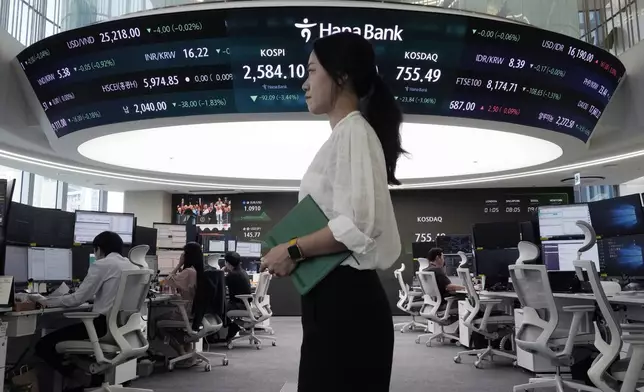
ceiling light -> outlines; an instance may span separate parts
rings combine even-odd
[[[296,191],[300,188],[293,186],[242,185],[217,182],[201,182],[165,179],[160,177],[140,176],[132,175],[110,171],[85,168],[75,165],[65,164],[19,154],[4,150],[0,150],[0,157],[11,161],[58,170],[70,173],[89,175],[120,180],[140,182],[159,185],[171,185],[180,187],[213,189],[218,188],[231,188],[242,190]],[[486,183],[571,171],[644,156],[644,150],[638,150],[625,153],[586,161],[577,163],[544,169],[526,171],[509,174],[445,181],[433,181],[403,185],[395,188],[400,189],[426,188],[433,187],[445,187]]]
[[[87,141],[78,147],[79,153],[87,158],[103,163],[138,170],[205,177],[252,179],[300,180],[314,156],[332,133],[327,121],[249,121],[244,122],[198,124],[146,129],[111,134]],[[549,141],[518,134],[482,129],[430,124],[404,123],[401,131],[403,148],[410,153],[398,161],[397,177],[402,180],[471,175],[512,170],[543,164],[558,158],[564,153],[559,146]]]

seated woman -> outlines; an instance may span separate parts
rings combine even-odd
[[[194,300],[197,289],[197,283],[200,277],[204,275],[204,258],[201,247],[197,242],[190,242],[184,246],[182,255],[179,263],[167,278],[164,283],[177,290],[183,300],[188,302],[185,306],[188,316],[192,318],[192,304]],[[192,343],[183,344],[183,336],[185,333],[182,329],[178,329],[157,328],[158,332],[166,341],[167,338],[172,348],[176,350],[179,356],[184,355],[193,350]],[[156,321],[165,320],[178,320],[182,321],[183,317],[178,308],[159,316]],[[190,366],[194,364],[192,360],[191,363],[181,364]]]

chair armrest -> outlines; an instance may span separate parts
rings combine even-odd
[[[625,332],[627,332],[644,333],[644,324],[636,323],[638,324],[621,324],[621,329]]]
[[[480,298],[479,300],[481,304],[490,305],[499,304],[503,303],[503,299],[493,298]]]
[[[240,295],[236,295],[235,297],[239,299],[249,299],[253,298],[253,295],[251,294],[244,294]]]
[[[635,345],[644,345],[644,336],[642,335],[622,335],[622,342],[627,343]]]
[[[176,306],[181,306],[185,305],[189,303],[189,301],[181,300],[170,300],[169,303]]]
[[[595,307],[594,305],[572,305],[570,306],[566,306],[562,307],[563,311],[568,312],[594,312],[596,308]]]
[[[96,318],[100,316],[100,313],[92,312],[72,312],[68,313],[65,313],[62,315],[66,318],[70,319],[91,320]]]

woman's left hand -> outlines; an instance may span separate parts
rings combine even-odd
[[[260,272],[266,271],[279,277],[288,276],[296,268],[296,263],[290,257],[288,251],[288,243],[278,245],[270,250],[262,259],[262,262],[260,266]]]

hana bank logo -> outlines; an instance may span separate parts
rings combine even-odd
[[[318,37],[322,37],[341,32],[351,32],[363,36],[366,40],[389,41],[403,41],[402,34],[404,30],[397,25],[391,28],[385,28],[377,27],[372,24],[366,24],[362,27],[340,26],[336,26],[331,23],[310,23],[308,18],[304,18],[301,23],[295,23],[294,26],[300,29],[300,34],[307,44],[312,37],[313,33],[312,29],[319,25]]]
[[[310,41],[312,32],[311,33],[311,28],[316,26],[318,24],[316,23],[309,23],[309,22],[308,18],[304,18],[302,22],[300,23],[295,23],[295,27],[301,29],[301,37],[304,38],[307,43]]]

